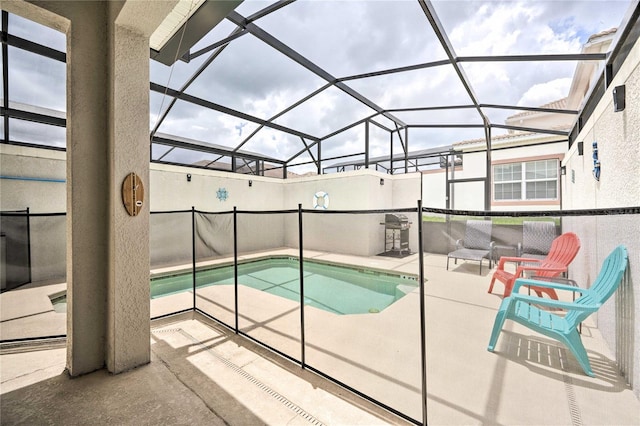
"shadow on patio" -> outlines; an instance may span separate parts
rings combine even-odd
[[[406,423],[393,415],[198,314],[188,313],[176,318],[155,321],[152,326],[152,364],[113,377],[102,371],[71,380],[64,373],[65,349],[61,347],[35,351],[4,351],[2,358],[2,423],[139,423],[314,424],[345,424]],[[558,344],[508,321],[493,354],[485,350],[501,296],[485,292],[491,275],[477,275],[477,264],[460,263],[454,270],[445,271],[445,256],[425,254],[426,298],[426,344],[428,423],[441,424],[637,424],[640,404],[617,371],[615,363],[598,330],[590,322],[584,324],[582,337],[597,378],[586,377],[572,355]],[[355,380],[357,390],[362,383],[390,401],[410,401],[409,416],[420,420],[420,377],[415,372],[419,344],[414,327],[404,315],[407,307],[415,306],[418,294],[414,292],[384,314],[344,317],[309,311],[310,319],[307,347],[309,365],[330,367],[340,381]],[[299,324],[292,320],[300,313],[285,302],[262,314],[248,310],[242,319],[244,330],[297,356]],[[401,260],[350,257],[353,263],[387,262],[388,269],[400,272],[415,271],[418,257],[411,256]],[[380,365],[370,360],[373,346],[395,358],[394,365]],[[363,318],[374,318],[375,330],[361,330]],[[395,329],[402,339],[388,333]],[[210,295],[198,294],[199,302]]]

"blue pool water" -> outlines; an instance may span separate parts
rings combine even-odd
[[[305,261],[303,266],[304,272],[304,282],[305,304],[337,314],[355,314],[380,312],[418,286],[418,282],[415,278],[341,266]],[[238,283],[258,290],[299,302],[299,261],[294,258],[272,258],[238,264]],[[151,282],[151,297],[155,298],[191,290],[193,285],[191,273],[154,278]],[[216,285],[234,285],[233,265],[200,271],[196,272],[196,288]]]

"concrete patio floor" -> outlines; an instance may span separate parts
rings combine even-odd
[[[2,424],[294,424],[403,424],[407,422],[198,314],[189,313],[152,322],[151,339],[152,363],[116,376],[100,371],[71,380],[64,372],[66,352],[64,345],[56,342],[36,347],[3,345],[0,360]],[[640,402],[618,374],[613,357],[592,321],[584,323],[582,338],[597,378],[586,377],[571,354],[560,344],[507,321],[494,353],[485,350],[501,296],[487,293],[491,271],[478,275],[478,263],[462,262],[445,271],[445,256],[425,254],[428,424],[640,424]],[[418,295],[415,291],[378,314],[341,316],[305,307],[306,360],[309,365],[417,419],[421,419],[419,338]],[[255,303],[256,290],[244,288],[241,294],[240,330],[293,357],[300,358],[299,306],[277,298]],[[45,308],[44,298],[34,305],[35,312],[17,312],[20,291],[2,294],[2,339],[9,339],[23,327],[29,330],[64,315]],[[304,256],[318,260],[351,263],[408,274],[417,274],[417,254],[401,259],[378,257],[357,257],[309,251]],[[198,293],[198,308],[219,316],[229,315],[230,293],[223,286]],[[43,285],[22,289],[22,298],[37,299],[36,293],[58,292],[60,288]],[[152,304],[152,314],[164,313],[169,298]],[[296,253],[285,249],[277,253]]]

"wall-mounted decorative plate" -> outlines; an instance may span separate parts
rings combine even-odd
[[[322,191],[319,191],[314,194],[313,201],[313,205],[314,209],[323,210],[324,210],[328,209],[329,205],[329,196],[326,192]]]
[[[227,200],[228,196],[228,191],[224,188],[219,188],[216,193],[216,195],[217,199],[223,202]]]
[[[139,176],[132,172],[127,175],[124,180],[122,186],[122,198],[125,209],[130,216],[137,216],[142,208],[144,199],[144,187],[142,181]]]

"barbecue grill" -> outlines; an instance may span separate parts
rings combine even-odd
[[[411,223],[406,215],[389,213],[385,215],[385,221],[379,224],[385,226],[384,255],[392,255],[401,256],[403,253],[410,254],[409,241],[409,230]]]

